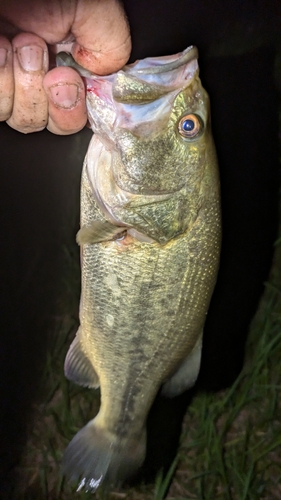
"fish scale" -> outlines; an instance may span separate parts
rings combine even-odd
[[[126,67],[119,73],[105,77],[87,76],[87,110],[94,134],[84,163],[81,186],[81,228],[77,236],[81,249],[82,282],[79,329],[66,358],[65,373],[70,380],[91,387],[101,386],[101,405],[98,415],[77,433],[67,447],[64,457],[64,471],[69,478],[80,482],[78,488],[93,492],[103,483],[109,487],[134,474],[144,461],[146,449],[146,421],[149,410],[159,389],[168,397],[176,396],[194,384],[199,371],[203,328],[218,270],[221,232],[219,177],[215,149],[211,134],[208,97],[199,80],[196,48],[190,47],[180,54],[166,58],[147,59]]]
[[[83,276],[82,295],[90,310],[84,307],[81,318],[81,325],[95,323],[96,327],[95,331],[89,329],[91,345],[86,347],[86,351],[91,351],[92,362],[100,377],[104,398],[110,400],[109,415],[103,415],[104,421],[113,420],[112,427],[118,425],[118,418],[113,417],[115,405],[115,387],[111,385],[111,379],[117,377],[120,382],[130,380],[133,386],[136,377],[143,376],[141,386],[147,397],[151,393],[148,403],[153,400],[161,382],[170,374],[177,361],[182,359],[194,345],[198,335],[198,316],[200,320],[199,328],[203,329],[204,315],[210,296],[210,288],[214,283],[212,264],[214,265],[219,246],[219,237],[213,244],[212,252],[206,255],[205,247],[211,252],[208,244],[209,232],[215,232],[212,217],[217,217],[217,231],[220,223],[218,202],[214,199],[214,207],[208,206],[202,214],[203,224],[198,221],[191,232],[171,242],[164,248],[135,241],[130,247],[121,250],[116,242],[85,246],[83,250]],[[133,375],[128,376],[128,372],[131,368],[131,349],[135,352],[135,342],[140,343],[149,363],[143,368],[142,363],[143,359],[138,359],[134,366]],[[109,275],[117,276],[122,302],[116,307],[113,292],[104,284]],[[84,206],[84,213],[91,214],[90,221],[97,208],[93,198],[90,210]],[[110,332],[106,319],[108,314],[112,315],[116,322]],[[139,416],[141,424],[149,408],[145,408]],[[192,311],[186,320],[186,309]],[[163,367],[159,377],[159,361]],[[202,256],[205,256],[205,265],[202,266]],[[170,350],[173,351],[173,359],[170,358]],[[101,359],[102,363],[101,373],[99,369]],[[94,307],[98,302],[99,310]],[[106,351],[105,361],[102,357]],[[106,382],[102,386],[103,377]],[[210,218],[213,224],[208,224]],[[167,287],[170,293],[167,297]],[[83,189],[88,190],[82,186],[82,201]],[[154,285],[151,291],[150,284]]]

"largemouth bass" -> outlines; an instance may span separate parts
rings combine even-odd
[[[199,371],[203,328],[218,270],[221,233],[218,166],[211,131],[209,100],[198,76],[197,48],[191,46],[182,53],[166,57],[148,58],[127,66],[115,74],[103,77],[80,71],[86,78],[88,115],[94,134],[83,166],[81,196],[81,228],[77,236],[81,249],[82,287],[80,309],[80,327],[66,357],[65,372],[67,378],[81,385],[93,388],[101,386],[101,405],[98,415],[76,434],[68,446],[64,458],[64,472],[73,480],[80,481],[78,489],[94,491],[102,482],[112,484],[133,474],[143,463],[146,451],[146,421],[149,410],[159,389],[168,397],[176,396],[194,384]]]

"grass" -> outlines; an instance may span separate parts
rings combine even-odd
[[[188,409],[184,422],[179,452],[166,477],[159,471],[154,485],[140,485],[135,488],[126,488],[108,495],[108,499],[147,500],[184,500],[189,499],[212,500],[216,499],[231,500],[272,500],[281,498],[281,371],[279,367],[281,356],[281,279],[277,264],[280,260],[281,244],[280,239],[277,243],[277,258],[270,281],[266,285],[264,296],[250,330],[246,351],[244,369],[233,385],[228,389],[216,394],[197,393]],[[19,478],[17,498],[23,500],[104,499],[102,493],[91,494],[79,493],[63,480],[60,473],[60,465],[64,449],[75,432],[97,413],[99,406],[99,391],[83,389],[67,381],[63,373],[63,361],[69,344],[77,327],[77,318],[65,314],[57,321],[57,330],[52,338],[52,343],[45,367],[44,380],[47,390],[44,403],[34,408],[34,425],[18,472]]]
[[[279,366],[281,351],[281,329],[280,292],[269,287],[266,298],[252,327],[247,346],[245,367],[231,388],[218,394],[198,394],[194,399],[186,417],[183,437],[180,452],[180,463],[173,482],[166,498],[170,500],[192,498],[208,500],[219,498],[227,500],[237,499],[241,500],[252,499],[279,499],[281,495],[281,410],[280,402],[281,376]]]

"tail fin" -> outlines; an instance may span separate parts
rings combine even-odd
[[[134,474],[144,461],[146,449],[146,432],[144,431],[139,439],[131,440],[126,440],[126,443],[119,442],[117,437],[113,438],[111,434],[104,429],[97,426],[95,420],[92,420],[76,434],[66,449],[63,460],[63,472],[71,481],[75,482],[80,481],[77,490],[78,492],[84,488],[88,492],[94,493],[99,486],[103,483],[108,487],[123,481]]]

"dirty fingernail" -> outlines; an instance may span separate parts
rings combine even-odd
[[[34,45],[26,46],[17,49],[17,53],[19,62],[22,68],[26,71],[38,71],[43,69],[43,50],[41,47]]]
[[[74,84],[59,84],[61,85],[56,85],[49,88],[50,95],[52,100],[56,105],[66,109],[74,107],[77,104],[79,95],[79,87]]]
[[[7,57],[7,50],[3,48],[0,48],[0,67],[4,67],[6,65]]]

